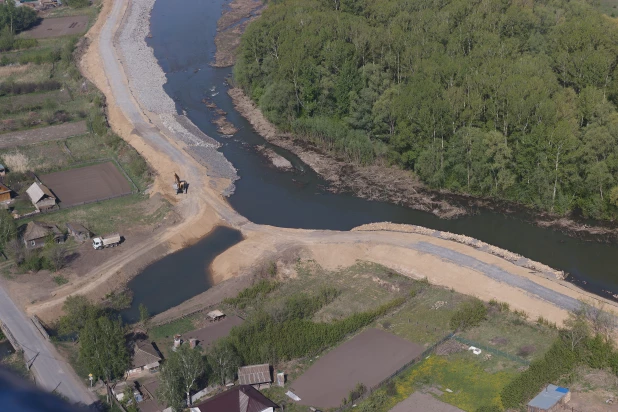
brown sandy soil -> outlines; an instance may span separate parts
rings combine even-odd
[[[245,30],[247,25],[261,14],[263,7],[261,0],[233,0],[229,5],[227,10],[224,10],[217,26],[217,34],[215,38],[216,51],[215,58],[214,67],[225,67],[232,66],[235,62],[235,53],[240,43],[241,35]]]
[[[86,15],[75,15],[77,16],[72,16],[52,18],[44,18],[40,24],[29,30],[23,33],[26,37],[35,38],[47,38],[78,34],[84,32],[87,28],[89,17]]]
[[[271,143],[284,148],[294,153],[319,174],[331,183],[331,190],[335,192],[353,192],[356,196],[372,200],[387,201],[431,213],[443,218],[453,218],[466,214],[465,209],[454,205],[425,190],[422,185],[410,172],[391,167],[371,166],[364,167],[349,164],[322,152],[307,142],[297,140],[289,134],[280,133],[273,124],[268,121],[259,109],[240,88],[231,88],[228,92],[232,99],[236,108],[243,117],[247,118],[257,132]]]

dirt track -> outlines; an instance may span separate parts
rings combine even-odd
[[[353,265],[358,259],[376,262],[415,278],[427,277],[430,281],[485,300],[494,298],[509,302],[512,308],[526,311],[534,318],[541,316],[559,324],[566,316],[568,306],[579,299],[595,297],[566,283],[547,279],[505,260],[466,245],[417,233],[312,231],[278,228],[254,224],[236,213],[219,193],[229,185],[229,180],[205,175],[207,171],[186,152],[183,140],[164,127],[161,116],[144,111],[133,96],[114,46],[114,34],[125,12],[125,5],[118,0],[107,0],[97,22],[88,34],[91,44],[82,61],[83,72],[105,93],[109,106],[109,119],[114,131],[135,147],[157,171],[175,170],[191,184],[191,194],[180,201],[170,193],[170,176],[157,176],[153,190],[167,196],[175,205],[176,211],[184,220],[161,235],[119,253],[115,260],[106,262],[86,275],[81,282],[58,289],[49,300],[31,306],[27,309],[53,319],[68,294],[78,293],[96,297],[119,286],[119,280],[126,280],[125,267],[138,259],[147,262],[179,249],[205,235],[218,223],[241,229],[245,240],[217,257],[213,263],[214,281],[220,281],[250,272],[257,261],[272,258],[292,247],[303,249],[325,268]],[[488,275],[497,270],[501,277]]]

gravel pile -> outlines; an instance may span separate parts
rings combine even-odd
[[[354,231],[388,231],[413,233],[437,237],[441,239],[448,240],[474,247],[482,250],[526,268],[560,279],[565,279],[565,273],[554,269],[544,264],[527,259],[517,254],[486,243],[468,236],[455,234],[448,232],[437,231],[423,227],[414,225],[396,224],[388,222],[366,224],[352,229]]]
[[[130,2],[130,8],[121,29],[117,35],[117,46],[123,58],[124,66],[132,90],[142,106],[149,111],[159,114],[164,113],[176,113],[176,108],[174,102],[165,92],[162,87],[167,81],[165,74],[159,65],[151,48],[147,45],[145,40],[149,33],[150,14],[156,0],[135,0]]]
[[[175,103],[162,88],[167,81],[166,76],[157,61],[151,48],[147,45],[145,40],[149,33],[150,14],[156,0],[132,0],[123,25],[117,34],[116,46],[123,60],[123,65],[132,91],[134,95],[146,110],[158,115],[164,127],[170,131],[172,136],[187,145],[186,151],[197,161],[208,169],[208,175],[213,177],[230,179],[232,183],[222,193],[227,196],[231,195],[235,189],[233,182],[238,179],[237,171],[229,161],[217,149],[221,146],[218,142],[200,131],[186,116],[177,114]]]

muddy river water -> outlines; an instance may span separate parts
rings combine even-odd
[[[237,211],[255,223],[285,227],[346,230],[365,223],[384,221],[413,224],[470,236],[567,272],[570,280],[589,290],[610,298],[608,291],[618,294],[618,279],[616,267],[618,262],[618,245],[582,241],[550,229],[541,228],[525,221],[522,217],[481,210],[474,214],[453,220],[441,220],[430,214],[391,204],[360,199],[348,194],[332,194],[327,189],[329,185],[293,154],[269,144],[253,130],[250,124],[235,111],[226,90],[226,80],[232,73],[232,69],[210,67],[215,52],[214,39],[217,21],[225,4],[224,0],[157,0],[151,15],[151,37],[148,41],[168,79],[165,90],[176,102],[179,113],[184,113],[205,133],[222,143],[221,151],[238,170],[240,178],[236,183],[236,191],[228,200]],[[188,249],[166,257],[164,261],[176,272],[176,282],[164,282],[158,287],[148,280],[158,272],[148,268],[129,285],[135,292],[133,318],[139,302],[144,301],[152,313],[158,313],[209,288],[207,280],[188,290],[178,278],[208,277],[206,268],[214,257],[213,250],[223,250],[212,242],[231,247],[231,237],[216,233]],[[240,130],[232,137],[221,136],[211,122],[212,114],[201,100],[207,97],[228,113],[227,118]],[[256,151],[257,145],[265,145],[291,161],[295,168],[290,172],[282,172],[272,167],[267,159]],[[152,265],[156,267],[163,265],[162,261]]]

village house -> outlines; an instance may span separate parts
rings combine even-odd
[[[238,380],[240,385],[251,385],[256,389],[269,388],[272,382],[272,378],[269,364],[263,364],[259,365],[253,365],[241,367],[238,370]]]
[[[27,190],[26,192],[30,198],[32,203],[36,208],[37,210],[42,211],[54,208],[56,205],[57,198],[53,195],[49,188],[42,184],[35,181]]]
[[[11,190],[6,186],[0,183],[0,202],[7,202],[11,200]]]
[[[570,391],[566,388],[565,388],[550,384],[527,404],[527,412],[550,412],[562,410],[564,405],[570,401]]]
[[[135,376],[146,372],[153,373],[158,372],[162,358],[157,350],[150,341],[141,341],[135,344],[134,349],[131,366],[131,369],[126,372],[128,378],[129,377]]]
[[[23,236],[24,243],[27,249],[34,249],[44,247],[48,239],[52,239],[56,243],[64,243],[64,235],[55,225],[33,221],[28,223]]]
[[[68,234],[74,238],[78,242],[82,243],[89,239],[90,239],[91,235],[90,231],[80,224],[75,222],[70,222],[66,223]]]
[[[195,405],[190,408],[190,412],[273,412],[280,407],[273,402],[256,389],[249,385],[239,385],[227,391],[214,396],[200,403]]]

